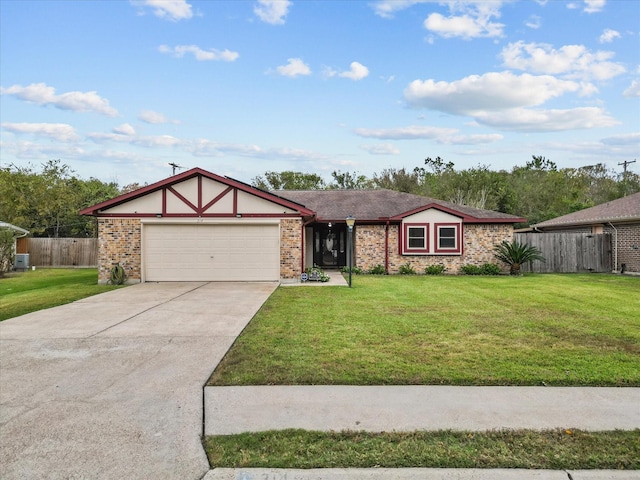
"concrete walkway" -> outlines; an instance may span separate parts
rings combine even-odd
[[[201,444],[203,410],[202,389],[210,374],[239,334],[276,287],[277,283],[142,283],[65,305],[0,322],[0,479],[201,479],[210,468]]]
[[[374,432],[452,429],[456,430],[535,429],[569,428],[594,431],[619,429],[630,430],[640,428],[640,388],[527,387],[403,386],[249,386],[245,387],[205,387],[205,435],[224,435],[252,431],[295,428],[320,431],[361,430]]]
[[[203,480],[635,480],[640,479],[640,472],[628,471],[566,470],[568,471],[549,470],[495,469],[447,469],[409,468],[397,469],[378,468],[374,469],[221,469],[217,469],[210,471]]]

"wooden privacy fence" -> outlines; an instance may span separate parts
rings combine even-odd
[[[521,243],[525,243],[540,250],[546,261],[544,262],[536,261],[531,264],[522,265],[522,272],[549,273],[565,273],[592,272],[607,273],[612,271],[612,240],[610,234],[564,233],[515,233],[514,239]]]
[[[93,267],[97,266],[98,242],[96,238],[20,238],[17,244],[17,253],[29,253],[29,266],[46,267]]]

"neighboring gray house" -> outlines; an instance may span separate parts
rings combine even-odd
[[[601,234],[608,233],[612,235],[614,271],[640,272],[640,192],[628,196],[533,225],[533,229],[545,232],[567,232]]]

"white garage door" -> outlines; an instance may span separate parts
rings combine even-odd
[[[148,224],[143,227],[143,252],[145,276],[145,281],[279,281],[280,245],[278,224],[260,225],[221,225],[203,224],[197,225],[165,224]]]

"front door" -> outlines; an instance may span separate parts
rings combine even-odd
[[[314,264],[321,267],[341,267],[346,265],[346,225],[329,225],[316,225],[314,228]]]

